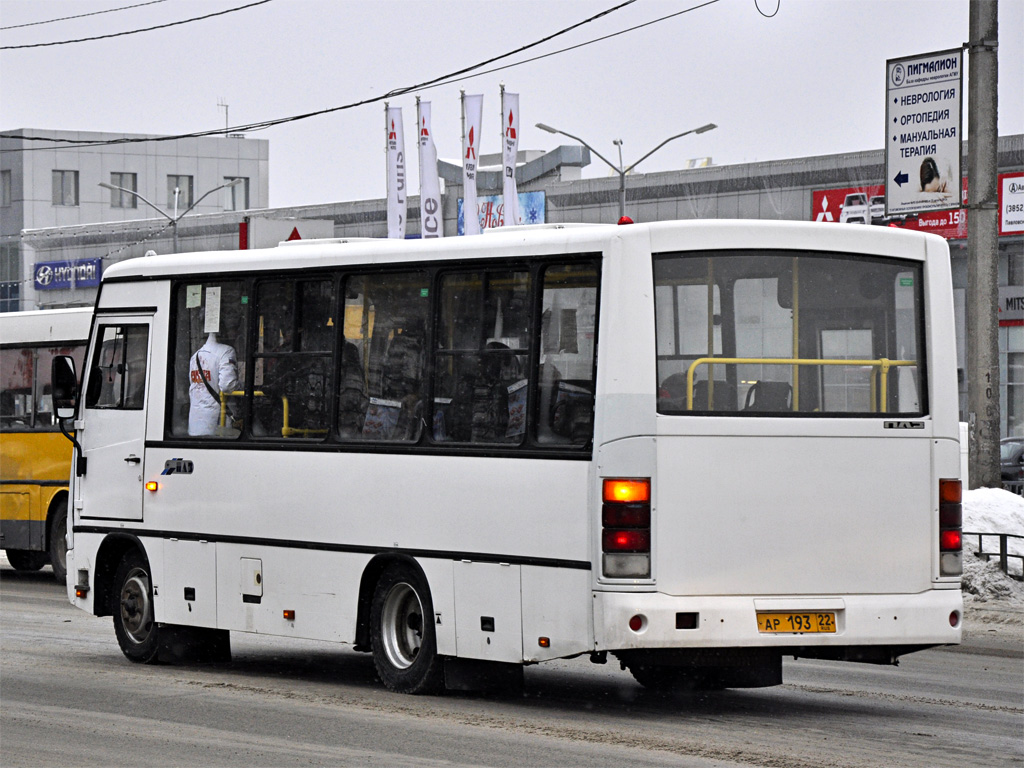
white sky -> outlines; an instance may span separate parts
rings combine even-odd
[[[499,83],[520,94],[521,124],[520,149],[548,149],[572,141],[533,128],[540,121],[581,137],[613,162],[619,158],[612,139],[622,139],[626,166],[672,135],[714,121],[718,130],[675,140],[642,163],[641,173],[679,169],[690,158],[710,156],[717,165],[874,149],[884,146],[885,59],[958,47],[968,39],[968,0],[756,0],[721,0],[618,37],[419,93],[432,103],[434,133],[440,158],[457,159],[461,145],[459,88],[485,95],[482,152],[499,152]],[[613,6],[622,0],[399,1],[276,0],[253,8],[170,28],[96,41],[0,52],[0,130],[23,128],[176,134],[224,127],[224,99],[232,127],[341,106],[429,80],[529,44]],[[385,196],[384,106],[377,103],[246,134],[270,141],[270,205],[275,207],[377,198]],[[253,0],[166,0],[145,7],[0,32],[0,46],[60,41],[145,28],[238,7]],[[999,0],[999,134],[1024,133],[1024,0]],[[641,0],[605,17],[487,69],[577,45],[689,8],[706,0]],[[132,5],[145,0],[0,0],[0,26],[5,27]],[[412,194],[419,192],[415,150],[415,92],[390,100],[403,108]],[[595,156],[583,177],[607,176],[608,168]]]

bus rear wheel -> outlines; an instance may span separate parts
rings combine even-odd
[[[47,562],[47,557],[46,553],[32,550],[17,550],[7,549],[5,553],[11,566],[18,571],[30,572],[40,570]]]
[[[437,655],[432,603],[428,588],[422,576],[411,567],[397,563],[384,570],[376,586],[371,605],[371,646],[375,667],[381,680],[388,689],[401,693],[425,694],[442,692],[444,685],[443,660]]]
[[[119,564],[115,578],[111,609],[115,631],[122,652],[129,660],[139,663],[155,663],[159,649],[159,628],[154,619],[151,577],[149,564],[139,552],[133,550],[126,553]]]
[[[66,539],[67,523],[67,501],[64,499],[56,503],[51,519],[49,534],[49,557],[55,578],[62,583],[66,582],[66,569],[67,547]]]

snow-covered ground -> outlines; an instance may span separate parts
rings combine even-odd
[[[982,488],[963,492],[963,531],[1013,534],[1024,536],[1024,498],[1000,489]],[[964,557],[963,591],[982,600],[993,598],[1015,598],[1024,609],[1024,582],[1010,578],[999,570],[997,557],[988,561],[975,555],[979,542],[977,536],[964,536]],[[1008,539],[1008,553],[1024,555],[1024,540]],[[998,551],[999,542],[995,536],[988,536],[983,539],[985,551]],[[1011,573],[1019,577],[1023,571],[1020,559],[1009,558],[1009,566]]]
[[[1024,645],[1024,583],[1012,578],[1000,570],[997,558],[987,561],[974,555],[978,548],[978,538],[974,536],[964,538],[962,589],[964,602],[964,638],[984,643],[994,643],[1019,651]],[[963,492],[963,529],[967,531],[1005,533],[1024,535],[1024,498],[1000,489],[984,488]],[[1024,554],[1024,540],[1011,540],[1007,550],[1011,553]],[[985,536],[984,549],[998,551],[998,538]],[[1020,560],[1010,559],[1010,571],[1020,576]]]

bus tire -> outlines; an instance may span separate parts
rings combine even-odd
[[[152,582],[149,564],[143,555],[133,548],[125,553],[116,571],[111,606],[116,637],[123,653],[129,660],[139,663],[155,663],[160,649],[159,627],[154,620]]]
[[[65,497],[55,503],[54,510],[50,520],[49,533],[49,556],[55,579],[62,583],[66,583],[67,572],[66,568],[67,548],[66,538],[67,522],[67,501]]]
[[[415,568],[401,564],[394,564],[385,569],[376,585],[371,605],[371,645],[374,664],[379,677],[388,689],[399,693],[422,694],[440,693],[444,687],[444,661],[437,655],[432,602],[425,579]]]
[[[7,549],[5,553],[10,564],[16,571],[30,572],[37,571],[47,563],[47,555],[43,552],[31,550],[21,550]]]

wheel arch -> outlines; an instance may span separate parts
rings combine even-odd
[[[115,586],[114,581],[118,566],[127,552],[135,549],[148,563],[149,559],[144,545],[137,536],[130,534],[112,533],[104,539],[97,552],[94,567],[93,600],[92,611],[95,616],[111,616],[111,602]]]
[[[49,552],[51,544],[51,536],[53,520],[57,508],[60,502],[64,502],[66,511],[70,517],[68,510],[69,491],[65,488],[56,492],[50,499],[48,504],[44,535],[44,551]]]
[[[392,565],[399,564],[410,567],[417,572],[429,589],[430,583],[423,569],[415,558],[398,552],[385,552],[376,555],[368,562],[363,571],[359,587],[355,642],[354,649],[358,651],[369,652],[371,648],[370,624],[371,605],[376,585],[385,569]]]

